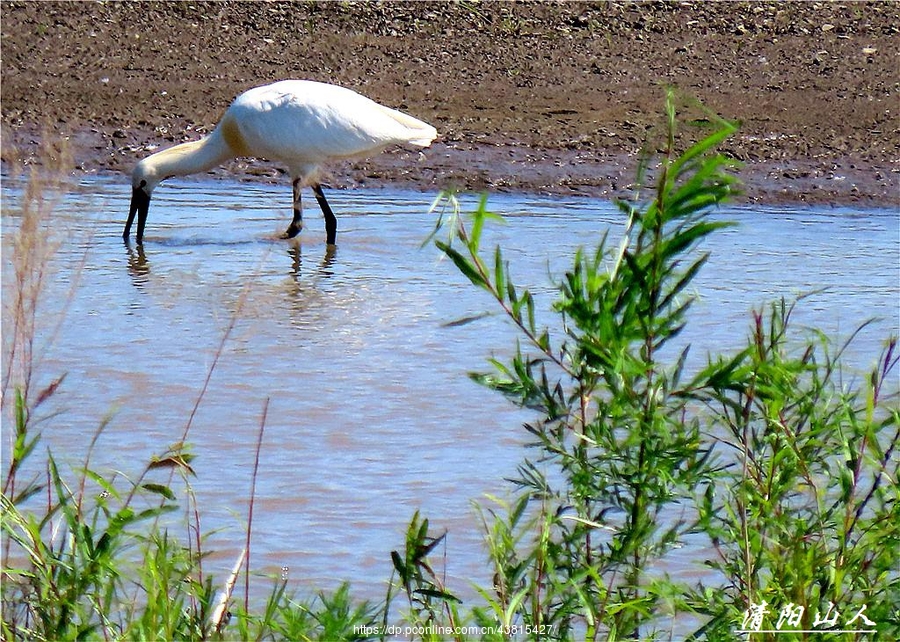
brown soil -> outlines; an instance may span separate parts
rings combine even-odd
[[[725,117],[743,121],[739,135],[727,143],[726,152],[745,162],[742,172],[749,200],[900,204],[900,3],[659,2],[647,3],[276,3],[272,2],[70,3],[4,1],[1,6],[3,159],[33,156],[41,131],[69,136],[78,169],[127,171],[151,149],[209,133],[230,101],[244,89],[281,78],[307,78],[342,84],[432,123],[440,131],[439,141],[423,154],[400,151],[330,169],[333,186],[406,181],[406,186],[479,188],[626,195],[636,156],[650,128],[660,121],[664,86],[671,83]],[[242,160],[223,170],[276,179],[279,173],[267,163]]]

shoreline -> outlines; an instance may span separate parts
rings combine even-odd
[[[322,185],[332,189],[379,188],[395,187],[425,191],[451,189],[467,192],[488,192],[580,196],[612,200],[631,197],[638,155],[585,148],[577,150],[537,149],[518,144],[498,144],[490,145],[442,143],[440,139],[429,148],[419,151],[391,149],[364,160],[324,166]],[[730,201],[737,205],[759,204],[862,205],[868,207],[900,210],[900,166],[873,164],[852,158],[788,158],[778,161],[764,160],[740,162],[736,172],[742,190]],[[176,143],[154,143],[148,134],[143,144],[109,145],[117,139],[113,132],[95,131],[65,137],[75,164],[71,174],[119,175],[126,184],[132,167],[140,158]],[[197,177],[239,181],[290,185],[285,172],[278,164],[261,159],[238,158]],[[3,146],[3,172],[9,174],[12,163],[39,164],[40,136],[22,136],[24,130],[17,130],[11,143],[5,132]]]
[[[746,192],[737,202],[875,203],[900,208],[900,65],[900,3],[724,2],[553,2],[459,4],[440,2],[336,3],[164,2],[114,3],[6,0],[0,7],[2,79],[2,158],[34,158],[42,130],[69,143],[76,170],[128,172],[147,153],[210,133],[231,101],[244,90],[284,78],[303,78],[342,85],[436,126],[439,140],[422,154],[396,150],[362,161],[327,167],[326,182],[336,187],[388,184],[539,193],[581,194],[610,198],[628,196],[640,147],[659,129],[665,86],[679,89],[681,117],[703,121],[711,112],[741,124],[738,133],[719,147],[722,153],[744,164],[741,174]],[[276,180],[279,169],[266,163],[237,160],[224,169],[239,179]]]

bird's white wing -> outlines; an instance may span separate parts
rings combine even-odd
[[[427,146],[436,136],[435,128],[404,113],[383,106],[347,88],[308,81],[283,81],[247,91],[236,99],[222,121],[237,124],[244,148],[251,154],[292,164],[317,165],[336,159],[364,156],[396,144]]]

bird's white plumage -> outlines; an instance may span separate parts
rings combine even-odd
[[[234,150],[242,155],[258,156],[286,163],[294,176],[306,173],[312,168],[330,161],[369,155],[390,146],[408,144],[423,147],[429,145],[437,133],[433,127],[401,112],[383,106],[351,90],[341,87],[312,81],[286,80],[249,90],[238,96],[225,114],[221,127],[236,125],[241,141],[234,141],[234,147],[245,147]]]
[[[135,213],[139,213],[138,240],[142,235],[151,195],[157,184],[166,178],[203,172],[237,156],[260,157],[285,164],[291,175],[294,191],[294,221],[286,234],[289,238],[299,232],[301,215],[299,190],[301,185],[312,184],[326,217],[330,244],[334,242],[334,218],[315,179],[319,167],[331,161],[366,156],[395,145],[429,146],[438,134],[434,127],[402,112],[381,105],[349,89],[330,84],[300,80],[286,80],[248,90],[235,99],[212,134],[202,140],[180,144],[145,158],[138,163],[132,175],[133,200],[123,236],[127,238]]]
[[[203,140],[176,146],[146,157],[134,168],[133,187],[146,183],[148,193],[163,179],[207,170],[237,156],[254,156],[286,164],[293,180],[304,180],[313,175],[318,167],[331,161],[366,156],[395,145],[429,146],[437,135],[434,127],[402,112],[381,105],[347,88],[319,82],[300,80],[285,80],[245,91],[235,99],[212,134]]]

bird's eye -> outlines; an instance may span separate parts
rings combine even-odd
[[[142,180],[139,187],[144,188],[147,184],[146,180]]]

